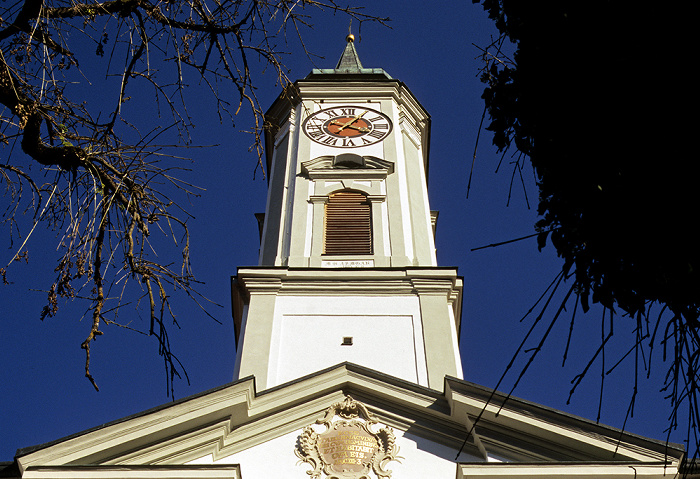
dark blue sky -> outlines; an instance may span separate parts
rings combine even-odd
[[[520,321],[562,267],[551,245],[539,254],[534,239],[476,251],[471,249],[531,234],[536,217],[537,192],[532,171],[524,170],[527,202],[520,181],[515,181],[508,207],[513,158],[506,156],[498,174],[494,173],[500,159],[486,133],[481,136],[469,198],[465,195],[483,103],[480,97],[483,86],[478,80],[479,50],[471,44],[486,45],[495,31],[480,6],[466,2],[450,2],[427,13],[424,2],[391,0],[377,3],[376,12],[391,17],[391,28],[366,24],[359,33],[354,25],[358,53],[364,67],[380,67],[406,84],[432,116],[429,189],[432,209],[440,211],[437,232],[438,264],[458,267],[465,281],[461,343],[465,379],[493,388],[533,320]],[[30,241],[30,265],[14,264],[10,271],[11,286],[0,286],[0,351],[2,394],[0,413],[0,460],[11,460],[17,448],[44,443],[167,402],[165,374],[155,339],[116,327],[105,327],[105,334],[94,343],[91,369],[101,389],[97,393],[83,376],[84,357],[80,344],[89,331],[89,321],[82,317],[86,305],[63,305],[57,316],[40,322],[39,315],[55,263],[56,232],[38,231]],[[191,203],[192,263],[203,294],[222,307],[209,307],[219,325],[186,299],[175,301],[181,330],[170,328],[172,346],[185,366],[192,384],[179,380],[175,386],[178,399],[231,381],[235,354],[231,316],[229,282],[237,267],[257,264],[258,234],[254,213],[265,210],[266,183],[259,174],[253,179],[256,158],[250,152],[249,119],[239,117],[235,128],[218,123],[205,101],[190,103],[198,119],[193,138],[195,144],[218,144],[211,148],[188,151],[195,158],[185,179],[206,189]],[[601,311],[594,308],[588,315],[577,315],[568,363],[561,368],[570,315],[566,313],[514,395],[593,420],[597,417],[601,367],[597,362],[567,407],[570,382],[583,368],[601,341]],[[314,65],[294,43],[287,61],[292,79],[304,77],[314,67],[333,68],[342,52],[349,22],[341,16],[315,17],[315,29],[306,33],[307,49],[324,57]],[[629,431],[663,440],[669,409],[658,390],[667,367],[656,354],[651,381],[641,380],[635,415],[626,425]],[[601,422],[621,428],[632,392],[632,357],[628,357],[605,381]],[[633,323],[616,323],[616,341],[606,353],[607,369],[631,346]],[[266,108],[280,92],[270,74],[259,76],[259,96]],[[148,319],[127,306],[119,318],[138,330],[147,330]],[[509,391],[525,361],[516,364],[499,389]],[[15,252],[7,248],[0,259],[3,267]],[[671,439],[679,443],[684,435],[676,434]]]

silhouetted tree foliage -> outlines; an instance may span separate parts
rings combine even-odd
[[[283,87],[289,84],[282,58],[287,40],[303,42],[304,29],[311,27],[311,17],[342,14],[357,22],[385,20],[363,13],[362,7],[339,5],[333,0],[104,0],[6,0],[0,7],[0,180],[6,206],[2,218],[13,240],[13,255],[7,265],[0,265],[0,280],[11,282],[10,264],[27,256],[28,238],[39,223],[57,231],[59,256],[54,280],[47,281],[48,299],[40,314],[41,320],[57,314],[61,299],[80,299],[90,305],[91,321],[82,346],[86,353],[85,376],[97,387],[90,370],[91,345],[109,323],[119,325],[119,310],[130,303],[151,319],[147,333],[155,337],[171,382],[183,371],[171,350],[166,325],[176,323],[169,296],[177,292],[199,300],[194,287],[197,283],[190,267],[187,198],[198,195],[198,190],[180,178],[188,150],[171,150],[176,146],[190,146],[193,121],[187,103],[211,101],[211,117],[233,124],[233,117],[243,110],[251,123],[245,127],[254,133],[252,149],[262,155],[263,110],[255,94],[263,72]]]
[[[691,48],[679,38],[678,12],[665,5],[647,6],[637,2],[553,0],[534,2],[515,0],[473,0],[482,4],[502,35],[484,50],[482,79],[487,85],[483,94],[496,147],[505,154],[512,154],[517,168],[528,157],[534,167],[539,193],[538,245],[543,249],[548,237],[563,261],[563,276],[570,280],[573,295],[585,312],[591,303],[600,303],[611,312],[636,322],[633,353],[648,371],[647,354],[657,345],[670,360],[664,388],[672,402],[671,427],[687,428],[696,450],[698,443],[698,389],[700,382],[700,286],[697,232],[698,201],[694,162],[698,154],[690,149],[693,121],[682,116],[690,96],[681,72]],[[688,406],[688,417],[678,417],[680,405]],[[503,53],[510,41],[515,47],[514,55]],[[605,347],[606,338],[595,356]],[[610,315],[610,337],[613,319]]]

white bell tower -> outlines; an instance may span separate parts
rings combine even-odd
[[[455,268],[437,267],[434,242],[434,216],[429,209],[427,186],[430,117],[404,84],[379,69],[362,68],[351,34],[336,69],[317,69],[282,93],[267,112],[266,146],[269,188],[258,267],[240,268],[232,283],[233,311],[238,351],[234,379],[255,375],[258,390],[265,390],[346,361],[441,391],[445,376],[463,378],[458,344],[461,310],[462,281]]]

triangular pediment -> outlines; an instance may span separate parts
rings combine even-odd
[[[378,174],[383,177],[394,172],[394,166],[393,162],[372,156],[363,156],[352,153],[345,153],[337,155],[326,155],[302,162],[302,174],[311,178],[332,175],[330,176],[346,175],[354,173],[364,175]]]
[[[629,434],[540,406],[512,398],[503,404],[504,396],[462,380],[445,378],[445,392],[436,391],[365,368],[345,363],[265,391],[256,391],[254,378],[246,378],[226,386],[44,445],[19,451],[16,460],[21,471],[29,471],[37,478],[57,477],[54,471],[85,470],[89,466],[92,475],[84,477],[113,477],[110,472],[122,468],[130,473],[121,477],[166,477],[168,468],[179,471],[177,477],[204,477],[210,467],[211,477],[269,477],[260,471],[269,470],[269,458],[274,458],[280,477],[305,477],[308,466],[301,464],[295,452],[303,430],[328,415],[328,408],[350,396],[367,408],[379,427],[390,428],[395,436],[400,458],[388,464],[396,478],[413,477],[420,466],[443,472],[432,477],[453,477],[466,467],[481,473],[472,477],[510,476],[507,464],[543,464],[552,467],[563,464],[586,463],[609,468],[611,464],[630,464],[667,467],[678,463],[683,449]],[[479,422],[472,429],[473,421],[480,416]],[[469,431],[471,435],[462,448]],[[657,477],[652,474],[639,477]]]

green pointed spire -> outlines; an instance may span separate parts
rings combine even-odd
[[[378,79],[392,79],[382,68],[364,68],[360,60],[354,45],[355,38],[353,34],[349,34],[346,38],[346,44],[342,54],[335,68],[331,69],[313,69],[311,73],[307,76],[307,79],[322,79],[326,80],[337,79],[341,77],[345,78],[347,74],[353,79],[359,79],[361,74],[365,79],[369,78]]]
[[[354,35],[350,34],[346,37],[346,46],[336,67],[335,70],[340,73],[361,73],[362,68],[363,68],[354,45]]]

